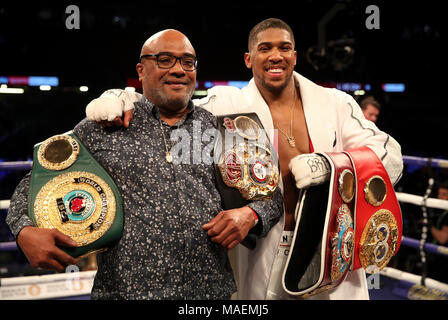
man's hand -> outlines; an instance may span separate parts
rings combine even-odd
[[[17,242],[20,247],[31,264],[35,268],[41,268],[59,271],[60,272],[64,271],[67,266],[72,264],[76,265],[79,261],[72,257],[60,249],[56,245],[67,247],[75,247],[77,246],[76,242],[66,235],[55,229],[46,229],[28,226],[21,230],[17,238]]]
[[[128,129],[131,119],[132,121],[134,109],[133,111],[133,109],[130,110],[126,111],[125,110],[123,119],[119,117],[117,117],[111,121],[101,120],[103,121],[97,121],[101,126],[112,127],[112,126],[116,126],[118,127],[123,126]]]
[[[120,89],[111,89],[106,91],[98,98],[91,101],[86,108],[86,115],[88,119],[96,122],[104,126],[123,126],[128,127],[133,115],[134,103],[141,99],[141,94]]]
[[[255,225],[255,218],[252,209],[246,206],[241,208],[222,211],[208,223],[201,227],[206,230],[212,241],[221,244],[221,246],[228,249],[232,249],[239,243],[246,238],[249,231]]]
[[[296,183],[297,188],[301,189],[306,188],[324,183],[326,181],[330,178],[330,166],[326,159],[322,156],[314,153],[304,154],[297,156],[292,159],[289,164],[289,168],[294,176]]]

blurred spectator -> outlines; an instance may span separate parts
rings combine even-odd
[[[372,96],[367,96],[360,102],[360,106],[363,112],[366,119],[372,121],[372,122],[376,122],[380,112],[381,106],[379,102]]]
[[[437,245],[448,246],[448,210],[438,209],[428,209],[429,219],[429,230],[427,242],[432,243]],[[427,276],[436,280],[448,283],[448,257],[431,253],[427,253]],[[439,199],[448,200],[448,181],[445,181],[437,185],[437,198]]]

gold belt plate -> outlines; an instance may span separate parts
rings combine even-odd
[[[109,229],[112,225],[116,214],[116,200],[112,190],[108,184],[98,176],[89,172],[79,171],[74,171],[61,174],[57,176],[48,182],[42,187],[37,196],[34,205],[34,216],[38,227],[43,228],[57,229],[70,237],[80,246],[85,246],[101,238]]]

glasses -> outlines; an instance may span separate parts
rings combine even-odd
[[[169,53],[160,53],[156,54],[145,54],[140,57],[140,63],[142,58],[156,57],[157,66],[163,69],[169,69],[173,67],[179,59],[181,67],[185,71],[194,71],[197,67],[197,58],[192,55],[186,55],[179,57],[173,55]]]

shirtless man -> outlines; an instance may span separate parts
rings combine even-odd
[[[297,60],[294,36],[290,27],[280,19],[266,19],[255,26],[249,34],[248,49],[244,56],[246,66],[252,70],[254,76],[247,86],[241,90],[233,87],[218,86],[210,89],[207,97],[195,101],[195,104],[204,108],[216,115],[236,113],[256,112],[267,131],[272,132],[270,141],[278,141],[278,153],[281,172],[285,214],[264,239],[258,240],[254,251],[238,245],[236,254],[238,263],[234,269],[238,284],[238,299],[286,299],[293,298],[284,291],[281,284],[281,277],[286,260],[287,246],[291,244],[293,231],[296,223],[294,218],[296,206],[301,189],[324,182],[327,171],[312,171],[306,160],[310,158],[319,159],[313,152],[338,152],[362,146],[369,146],[381,160],[389,175],[393,184],[400,178],[403,166],[400,146],[395,139],[380,130],[371,122],[365,119],[359,106],[351,96],[338,90],[320,87],[294,71]],[[87,106],[86,112],[89,119],[97,121],[114,120],[116,124],[128,126],[132,114],[133,102],[139,99],[139,95],[114,89],[106,92]],[[315,296],[319,299],[368,299],[367,283],[364,269],[349,272],[346,279],[336,288]]]

